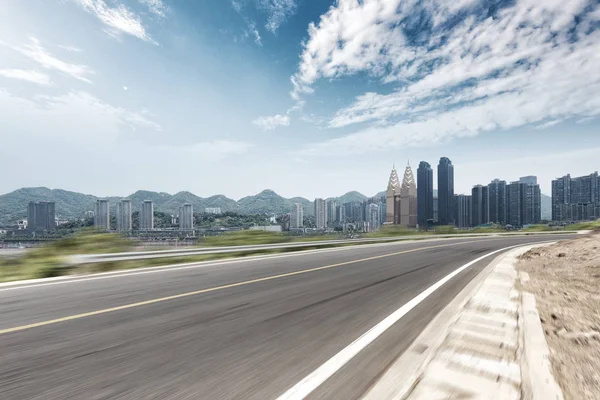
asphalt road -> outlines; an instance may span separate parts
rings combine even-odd
[[[458,239],[362,246],[190,267],[114,274],[90,278],[0,287],[0,399],[276,399],[371,328],[433,284],[461,266],[490,252],[513,245],[560,239],[565,236]],[[492,260],[493,256],[472,265],[438,289],[354,357],[311,393],[309,398],[358,399],[410,344],[433,317],[478,273]]]

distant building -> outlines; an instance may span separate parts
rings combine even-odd
[[[433,220],[436,225],[439,221],[439,198],[436,196],[434,196],[433,201]]]
[[[471,221],[472,215],[471,208],[472,204],[472,200],[471,196],[467,195],[456,195],[456,202],[455,200],[456,207],[455,216],[456,226],[460,228],[467,228],[473,226]]]
[[[440,225],[450,225],[454,223],[453,218],[454,214],[453,210],[454,194],[454,169],[451,160],[445,157],[442,157],[438,165],[438,221]]]
[[[418,210],[417,201],[417,186],[410,165],[407,165],[400,190],[400,225],[407,227],[416,227],[418,223],[417,214]]]
[[[265,226],[253,226],[248,229],[253,230],[258,230],[270,232],[280,232],[282,231],[282,227],[279,225],[269,225]]]
[[[94,224],[95,228],[99,230],[103,230],[107,231],[110,230],[110,216],[109,201],[104,199],[100,199],[96,201],[94,216]]]
[[[331,199],[327,201],[327,225],[331,226],[335,224],[337,221],[337,212],[338,202],[335,200]]]
[[[371,231],[375,231],[379,229],[380,223],[380,214],[379,209],[380,209],[379,205],[375,204],[369,204],[368,207],[368,221],[370,228]]]
[[[24,220],[18,220],[17,223],[18,230],[27,230],[28,226],[28,220],[26,219],[22,219]]]
[[[132,204],[131,200],[123,199],[116,205],[116,230],[119,232],[132,231]]]
[[[55,202],[31,202],[28,204],[27,229],[32,231],[49,230],[53,230],[56,228]]]
[[[574,221],[592,220],[600,218],[600,177],[597,171],[589,175],[573,178],[569,175],[556,179],[552,181],[552,220],[565,222]]]
[[[179,212],[179,229],[185,231],[189,231],[194,229],[193,205],[188,203],[187,203],[180,207]]]
[[[154,229],[154,206],[153,202],[149,200],[145,200],[141,205],[141,209],[139,215],[139,230],[150,230]]]
[[[507,204],[506,181],[495,179],[488,185],[489,205],[490,216],[489,217],[490,222],[503,225],[507,223],[506,219],[507,211]]]
[[[434,218],[433,213],[433,170],[430,164],[424,161],[421,161],[417,170],[417,208],[418,224],[421,228],[427,226],[428,222],[432,222]]]
[[[388,186],[386,192],[386,224],[399,224],[399,213],[400,191],[400,184],[399,180],[395,166],[393,166],[388,183]]]
[[[472,226],[477,226],[489,223],[489,203],[488,186],[476,185],[472,190],[472,194],[471,199],[472,203],[471,208],[471,222]]]
[[[336,215],[337,221],[339,224],[343,224],[347,222],[346,213],[346,209],[345,205],[338,205],[336,208]]]
[[[525,225],[541,223],[541,193],[539,185],[531,183],[535,177],[526,177],[520,179],[520,181],[511,182],[507,187],[507,220],[508,224],[518,227]]]
[[[205,209],[205,213],[212,214],[222,214],[221,208],[219,207],[208,207],[206,208]]]
[[[303,207],[301,203],[294,203],[290,215],[290,229],[295,229],[302,228],[303,226]]]
[[[321,198],[314,199],[315,228],[320,229],[325,229],[327,226],[327,201]]]
[[[537,185],[537,177],[535,176],[528,176],[524,177],[520,177],[519,179],[519,183],[531,185]]]

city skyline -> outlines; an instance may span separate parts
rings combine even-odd
[[[141,187],[174,193],[187,189],[204,197],[219,193],[238,199],[269,187],[286,197],[326,198],[355,189],[368,195],[379,192],[393,161],[450,158],[456,166],[455,193],[469,194],[473,184],[489,182],[501,174],[508,182],[519,178],[519,165],[528,165],[528,173],[538,176],[543,194],[550,194],[552,180],[568,172],[577,177],[599,168],[594,164],[600,149],[600,109],[595,89],[600,82],[600,33],[597,22],[600,6],[591,0],[579,1],[566,9],[558,2],[495,2],[493,6],[480,0],[436,8],[426,2],[405,3],[386,12],[365,2],[235,1],[175,2],[160,0],[69,0],[5,0],[0,14],[4,22],[0,28],[0,116],[3,122],[0,156],[6,165],[21,165],[25,153],[28,167],[0,181],[0,194],[24,187],[46,186],[110,197]],[[176,171],[195,171],[196,181]],[[343,26],[359,27],[345,36]],[[477,39],[463,32],[483,32]],[[168,167],[153,168],[168,159]],[[454,38],[461,46],[450,46]]]

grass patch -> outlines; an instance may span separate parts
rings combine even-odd
[[[567,230],[585,230],[600,231],[600,219],[599,219],[595,221],[584,222],[573,224],[566,227]]]

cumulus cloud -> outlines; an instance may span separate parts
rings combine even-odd
[[[371,127],[353,134],[308,146],[303,152],[320,154],[335,150],[360,153],[439,143],[458,137],[473,136],[486,131],[547,122],[537,127],[546,128],[563,120],[577,116],[581,118],[600,115],[600,100],[596,94],[600,86],[600,35],[598,24],[600,7],[590,0],[558,1],[517,0],[491,11],[485,2],[477,0],[447,1],[387,0],[341,0],[315,23],[309,26],[309,38],[304,44],[297,73],[292,78],[292,98],[297,99],[314,90],[313,86],[320,79],[340,78],[365,73],[396,89],[389,93],[368,92],[358,96],[352,104],[338,111],[328,124],[333,128],[346,127],[359,123],[371,123]]]
[[[95,72],[89,67],[85,65],[69,63],[60,59],[55,56],[42,46],[41,42],[36,37],[31,37],[29,43],[25,44],[22,46],[10,46],[15,50],[37,63],[44,68],[58,71],[79,80],[90,83],[92,82],[86,77]]]
[[[159,44],[151,38],[142,24],[141,19],[122,4],[119,4],[114,7],[110,7],[105,0],[74,0],[86,11],[94,15],[103,23],[107,26],[108,31],[112,36],[120,33],[124,33],[154,44]],[[146,4],[162,4],[161,2],[151,1],[147,1]]]
[[[287,114],[285,115],[262,116],[254,120],[253,123],[258,126],[264,130],[269,131],[267,130],[272,130],[280,126],[290,126],[290,118]]]
[[[22,80],[42,85],[50,85],[51,83],[49,76],[43,73],[34,70],[12,69],[0,69],[0,76],[8,78]]]

